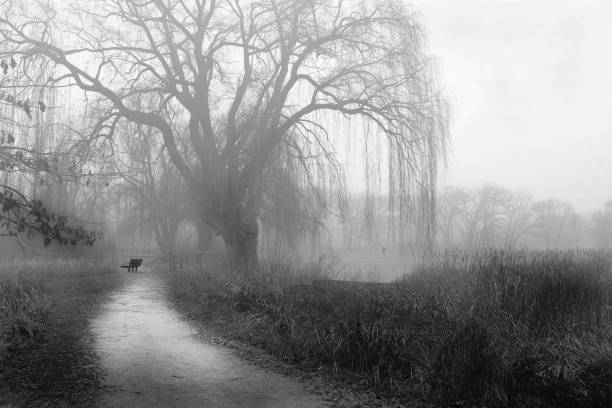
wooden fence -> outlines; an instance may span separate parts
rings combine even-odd
[[[175,271],[193,269],[201,269],[215,266],[225,261],[225,252],[219,251],[215,252],[185,253],[169,253],[169,271]]]
[[[123,260],[127,259],[128,260],[134,258],[152,258],[161,257],[162,253],[159,249],[151,248],[144,248],[146,249],[138,248],[139,249],[133,248],[120,248],[120,256]]]

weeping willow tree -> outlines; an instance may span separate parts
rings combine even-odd
[[[42,9],[23,12],[11,0],[0,8],[0,37],[17,55],[45,57],[63,69],[55,83],[72,84],[105,100],[107,109],[100,119],[110,131],[122,120],[154,128],[161,138],[151,143],[163,143],[170,158],[189,187],[204,222],[223,238],[230,260],[251,263],[256,261],[260,217],[272,224],[291,216],[291,211],[302,215],[293,221],[315,222],[313,215],[328,209],[346,185],[337,171],[337,149],[360,141],[369,147],[373,140],[384,140],[380,155],[366,153],[366,183],[371,187],[380,184],[370,176],[380,163],[388,167],[389,206],[401,238],[412,225],[427,243],[432,241],[436,174],[445,139],[445,104],[438,92],[431,63],[424,50],[423,29],[413,11],[398,0],[271,0],[249,1],[227,0],[97,0],[60,5],[56,10]],[[179,144],[187,133],[188,157]],[[278,206],[286,212],[263,211]],[[147,99],[146,110],[137,101]],[[184,129],[176,129],[178,117]]]
[[[41,58],[23,58],[1,44],[0,49],[0,234],[14,236],[23,249],[26,237],[35,234],[42,237],[45,245],[55,241],[65,244],[83,242],[91,245],[100,236],[96,232],[85,228],[75,216],[74,208],[58,205],[55,182],[69,175],[74,176],[74,170],[62,169],[61,163],[69,154],[61,148],[55,121],[55,90],[47,85],[53,65]]]
[[[150,236],[154,237],[160,250],[166,254],[176,251],[176,235],[181,221],[190,218],[191,212],[191,201],[184,182],[170,161],[162,146],[149,143],[152,137],[151,133],[154,129],[132,124],[126,122],[120,132],[130,136],[121,138],[124,145],[117,146],[122,154],[116,154],[114,162],[115,167],[125,183],[122,193],[131,198],[132,204],[131,211],[121,213],[122,226],[126,227],[124,233],[129,234],[136,230]]]

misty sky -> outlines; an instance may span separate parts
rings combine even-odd
[[[453,109],[451,154],[444,184],[478,185],[487,182],[530,192],[538,199],[558,198],[571,202],[578,211],[590,211],[601,207],[612,195],[612,0],[412,0],[413,4],[421,10],[428,33],[431,52],[437,57]]]

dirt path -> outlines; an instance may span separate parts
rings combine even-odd
[[[195,339],[196,330],[166,304],[163,279],[145,268],[130,275],[126,285],[104,304],[100,313],[92,322],[98,349],[102,356],[102,365],[105,372],[104,386],[107,390],[100,401],[99,407],[321,407],[326,405],[315,396],[307,393],[302,385],[294,380],[259,369],[243,361],[221,346],[201,343]]]

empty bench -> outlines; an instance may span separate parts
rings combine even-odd
[[[119,267],[123,268],[127,268],[128,272],[133,270],[137,272],[138,268],[139,267],[140,267],[142,263],[142,259],[130,259],[129,264],[127,265],[122,265]]]

